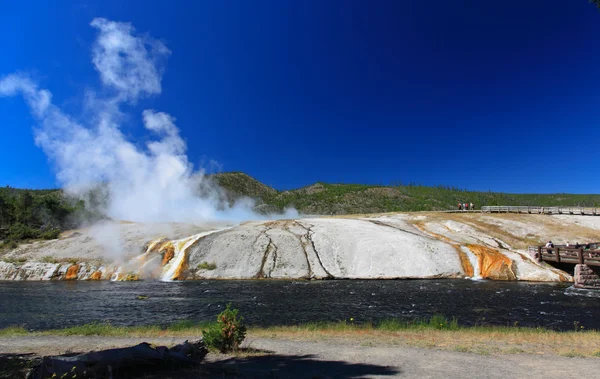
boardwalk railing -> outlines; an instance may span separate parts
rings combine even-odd
[[[600,208],[590,207],[553,207],[531,206],[481,206],[481,212],[488,213],[518,213],[541,214],[550,214],[585,215],[594,215],[592,216],[600,215]]]
[[[600,266],[600,243],[595,243],[591,244],[587,244],[579,247],[561,245],[550,248],[543,246],[533,246],[529,247],[530,254],[540,261],[563,263],[572,264],[585,264],[589,266]]]

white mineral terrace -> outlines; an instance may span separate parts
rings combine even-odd
[[[569,275],[544,263],[538,264],[529,257],[526,247],[552,239],[554,243],[595,241],[600,240],[600,218],[570,215],[425,213],[340,217],[328,217],[288,220],[247,222],[234,226],[219,224],[156,224],[116,223],[121,241],[116,252],[113,243],[99,239],[92,229],[82,229],[63,233],[59,240],[39,242],[21,246],[0,256],[0,280],[127,280],[150,279],[164,280],[280,278],[301,279],[350,278],[361,279],[425,278],[458,278],[541,281],[572,281]]]

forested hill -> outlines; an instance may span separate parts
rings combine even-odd
[[[377,185],[316,183],[296,190],[280,191],[266,185],[244,173],[234,172],[212,175],[208,177],[223,188],[230,203],[243,196],[256,199],[256,211],[264,213],[281,211],[292,206],[302,214],[321,215],[373,213],[403,211],[430,211],[456,209],[458,203],[472,202],[478,210],[483,205],[596,206],[600,206],[600,195],[546,194],[512,194],[468,191],[444,186],[432,187],[416,185],[383,186]],[[101,215],[90,212],[89,207],[83,201],[66,197],[61,190],[29,190],[6,187],[0,189],[0,241],[4,241],[4,246],[13,247],[16,241],[26,239],[55,238],[61,230],[77,226],[83,220],[98,219]]]
[[[75,227],[88,212],[84,208],[84,202],[68,198],[59,190],[36,190],[16,189],[8,187],[0,188],[0,238],[3,242],[3,246],[15,247],[16,241],[30,239],[50,239],[57,238],[60,231],[68,228]]]
[[[311,214],[351,214],[408,211],[428,211],[456,209],[458,203],[472,202],[478,210],[483,205],[598,206],[600,206],[600,194],[586,195],[560,194],[513,194],[470,191],[444,186],[431,187],[418,185],[401,185],[393,186],[350,184],[329,184],[320,182],[298,189],[286,191],[278,191],[243,173],[221,173],[212,177],[226,190],[233,194],[232,198],[243,195],[249,196],[257,199],[258,209],[264,211],[277,211],[294,206],[300,213]]]

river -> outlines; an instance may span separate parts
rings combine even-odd
[[[181,320],[212,321],[227,302],[231,302],[250,325],[289,325],[317,321],[335,321],[353,318],[357,322],[396,318],[407,319],[428,318],[435,313],[457,318],[461,325],[515,325],[535,327],[539,326],[559,330],[572,330],[576,322],[588,329],[600,329],[600,299],[598,292],[572,289],[569,285],[520,282],[479,281],[463,280],[390,280],[276,281],[272,280],[240,281],[215,280],[211,281],[170,282],[149,281],[131,282],[69,282],[61,281],[39,282],[0,282],[0,328],[19,324],[33,330],[65,327],[93,322],[109,322],[114,325],[167,325]],[[137,299],[142,294],[147,299]]]

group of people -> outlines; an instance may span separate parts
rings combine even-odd
[[[597,254],[596,252],[590,250],[598,248],[597,244],[581,244],[578,242],[574,245],[570,244],[568,240],[564,246],[568,248],[572,248],[577,249],[583,248],[584,251],[590,251],[587,255],[591,258]],[[551,240],[549,240],[545,246],[547,253],[552,253],[552,250],[555,246]]]
[[[565,245],[564,246],[568,248],[572,248],[579,249],[579,248],[590,249],[591,245],[592,244],[588,244],[582,245],[577,242],[574,246],[567,241]],[[547,248],[553,248],[555,247],[552,241],[551,240],[544,246]]]
[[[458,210],[474,210],[474,205],[471,201],[471,203],[458,203]]]

